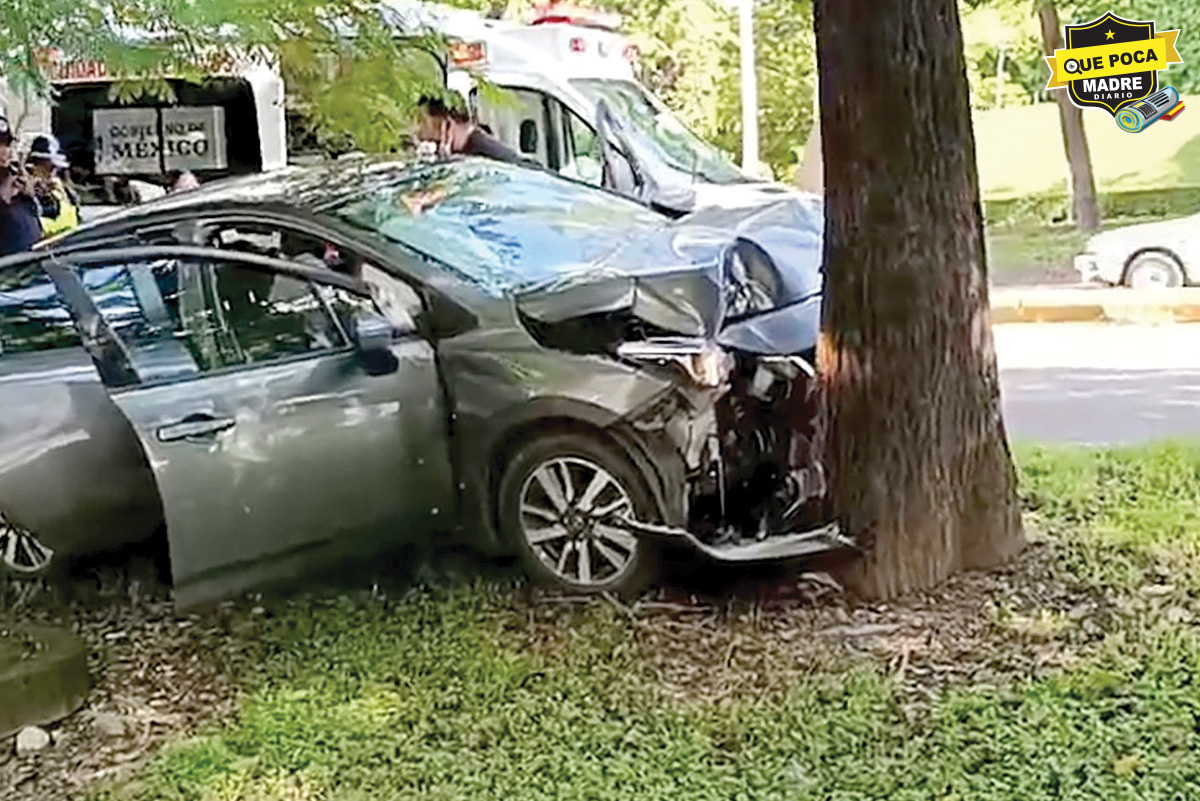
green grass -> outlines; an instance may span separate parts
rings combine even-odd
[[[1067,224],[1047,224],[1069,206],[1066,163],[1057,108],[1054,102],[979,112],[974,116],[981,194],[990,210],[988,239],[990,275],[996,283],[1054,283],[1074,280],[1073,257],[1081,252],[1088,237]],[[1107,204],[1119,206],[1103,224],[1106,229],[1159,218],[1120,219],[1117,215],[1135,213],[1150,200],[1143,198],[1129,208],[1118,199],[1142,197],[1126,193],[1200,186],[1200,128],[1181,117],[1171,122],[1158,122],[1140,134],[1132,135],[1120,130],[1106,112],[1085,110],[1083,115],[1098,194],[1110,196]],[[1193,197],[1160,197],[1171,217],[1195,212]],[[1183,98],[1190,105],[1200,106],[1200,98]],[[1002,224],[1011,218],[1017,224]]]
[[[1093,234],[1081,232],[1069,224],[1055,225],[1027,223],[1023,224],[988,226],[986,230],[988,272],[992,281],[999,284],[1022,283],[1073,283],[1080,280],[1073,266],[1074,257],[1083,252],[1087,241]],[[1100,229],[1105,230],[1162,219],[1157,217],[1143,217],[1105,220]]]
[[[987,228],[987,255],[989,275],[994,282],[1003,283],[1020,278],[1032,283],[1050,282],[1053,277],[1070,275],[1074,256],[1082,252],[1089,235],[1069,226],[1022,225],[1018,226],[996,226]]]
[[[1052,448],[1025,446],[1018,450],[1025,504],[1036,513],[1045,532],[1060,544],[1070,571],[1091,583],[1131,590],[1164,576],[1192,593],[1200,595],[1200,445],[1179,443],[1115,450],[1086,450],[1068,447]]]
[[[1061,129],[1056,104],[1048,103],[977,112],[974,119],[982,196],[987,200],[1066,191],[1068,171],[1063,149]],[[1200,98],[1183,98],[1189,107],[1176,121],[1159,121],[1137,135],[1123,132],[1108,113],[1101,110],[1085,110],[1083,115],[1098,191],[1115,192],[1183,186],[1200,186],[1200,128],[1186,117],[1200,102]]]
[[[364,599],[295,605],[263,634],[264,658],[236,721],[167,749],[130,784],[105,790],[99,797],[153,799],[568,799],[868,799],[910,800],[1167,799],[1193,797],[1200,784],[1200,637],[1195,629],[1145,617],[1115,634],[1073,670],[996,689],[957,687],[915,706],[896,678],[868,658],[846,673],[811,672],[771,692],[737,694],[720,701],[682,700],[663,691],[641,660],[637,624],[610,606],[589,607],[533,643],[508,588],[480,585],[414,592],[389,604]],[[1164,569],[1187,589],[1200,592],[1200,447],[1181,445],[1112,452],[1022,447],[1017,451],[1026,502],[1043,532],[1057,543],[1062,563],[1082,580],[1124,598]]]

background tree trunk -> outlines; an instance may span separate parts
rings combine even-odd
[[[1059,113],[1065,151],[1071,178],[1072,208],[1074,220],[1080,230],[1091,231],[1099,229],[1100,215],[1089,149],[1082,119],[1082,110],[1071,102],[1066,88],[1053,90]],[[1037,9],[1042,34],[1043,50],[1046,56],[1052,56],[1055,50],[1063,47],[1062,28],[1053,0],[1040,0]]]
[[[850,588],[868,597],[887,597],[935,585],[958,569],[991,567],[1013,556],[1023,544],[1015,477],[1002,418],[984,261],[982,219],[957,0],[817,0],[815,8],[826,197],[826,298],[819,356],[824,390],[823,414],[835,509],[846,528],[866,546],[865,555],[850,566],[845,577]]]

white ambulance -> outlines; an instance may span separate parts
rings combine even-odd
[[[637,52],[618,31],[619,17],[551,2],[525,22],[493,20],[474,12],[413,0],[381,0],[380,11],[400,36],[437,33],[450,43],[443,66],[447,87],[463,95],[479,121],[522,155],[561,175],[610,188],[679,215],[706,208],[745,208],[792,196],[816,202],[818,197],[744,173],[721,151],[689,131],[675,115],[636,79]],[[191,171],[203,182],[222,177],[277,169],[301,157],[303,129],[291,123],[284,83],[276,67],[261,60],[238,61],[223,56],[198,66],[207,79],[200,84],[173,78],[174,104],[142,100],[128,104],[113,96],[114,80],[102,62],[64,61],[53,53],[44,55],[55,92],[55,102],[40,100],[26,106],[0,89],[0,105],[25,139],[49,131],[58,137],[71,162],[74,181],[82,191],[84,219],[125,203],[142,201],[165,192],[173,171]],[[493,93],[481,88],[478,78],[504,91]]]
[[[409,0],[384,0],[393,25],[404,31],[433,30],[450,40],[447,86],[465,96],[478,121],[516,151],[565,176],[611,188],[681,213],[708,207],[740,208],[798,195],[813,202],[815,196],[744,173],[719,149],[694,134],[636,78],[637,51],[617,30],[620,20],[615,16],[553,2],[536,12],[526,23],[489,19],[473,12]],[[505,91],[498,97],[479,91],[477,76]]]

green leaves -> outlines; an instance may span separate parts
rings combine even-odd
[[[206,77],[198,62],[214,57],[247,57],[267,59],[279,66],[302,122],[323,149],[346,149],[350,141],[363,150],[392,151],[403,142],[416,101],[422,94],[443,92],[442,72],[434,53],[440,52],[440,40],[432,34],[397,39],[370,2],[353,0],[94,0],[90,3],[77,0],[0,0],[0,71],[13,91],[25,96],[50,94],[50,87],[38,55],[52,50],[58,61],[95,60],[106,64],[108,73],[119,77],[111,92],[113,101],[127,103],[145,99],[170,102],[173,96],[164,74],[200,82]]]
[[[697,134],[732,154],[741,154],[741,106],[738,20],[730,7],[712,0],[607,0],[595,4],[624,14],[625,30],[642,50],[643,81],[679,113],[681,117]],[[816,64],[810,0],[763,0],[756,5],[755,20],[756,62],[759,89],[760,157],[780,177],[790,177],[813,122],[813,99],[816,83]]]

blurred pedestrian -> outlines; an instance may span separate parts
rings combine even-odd
[[[0,256],[6,256],[30,250],[41,237],[41,227],[38,217],[36,204],[28,192],[24,174],[17,165],[8,164],[0,167]]]
[[[41,237],[41,228],[38,220],[36,204],[29,195],[25,173],[14,159],[13,148],[14,138],[11,128],[6,118],[0,116],[0,256],[28,251]]]
[[[0,116],[0,167],[5,167],[14,162],[15,158],[13,153],[14,137],[8,120],[4,117]]]
[[[48,237],[76,228],[79,224],[79,198],[63,177],[70,165],[56,137],[47,133],[34,138],[26,158],[33,196],[38,205],[43,236]]]

